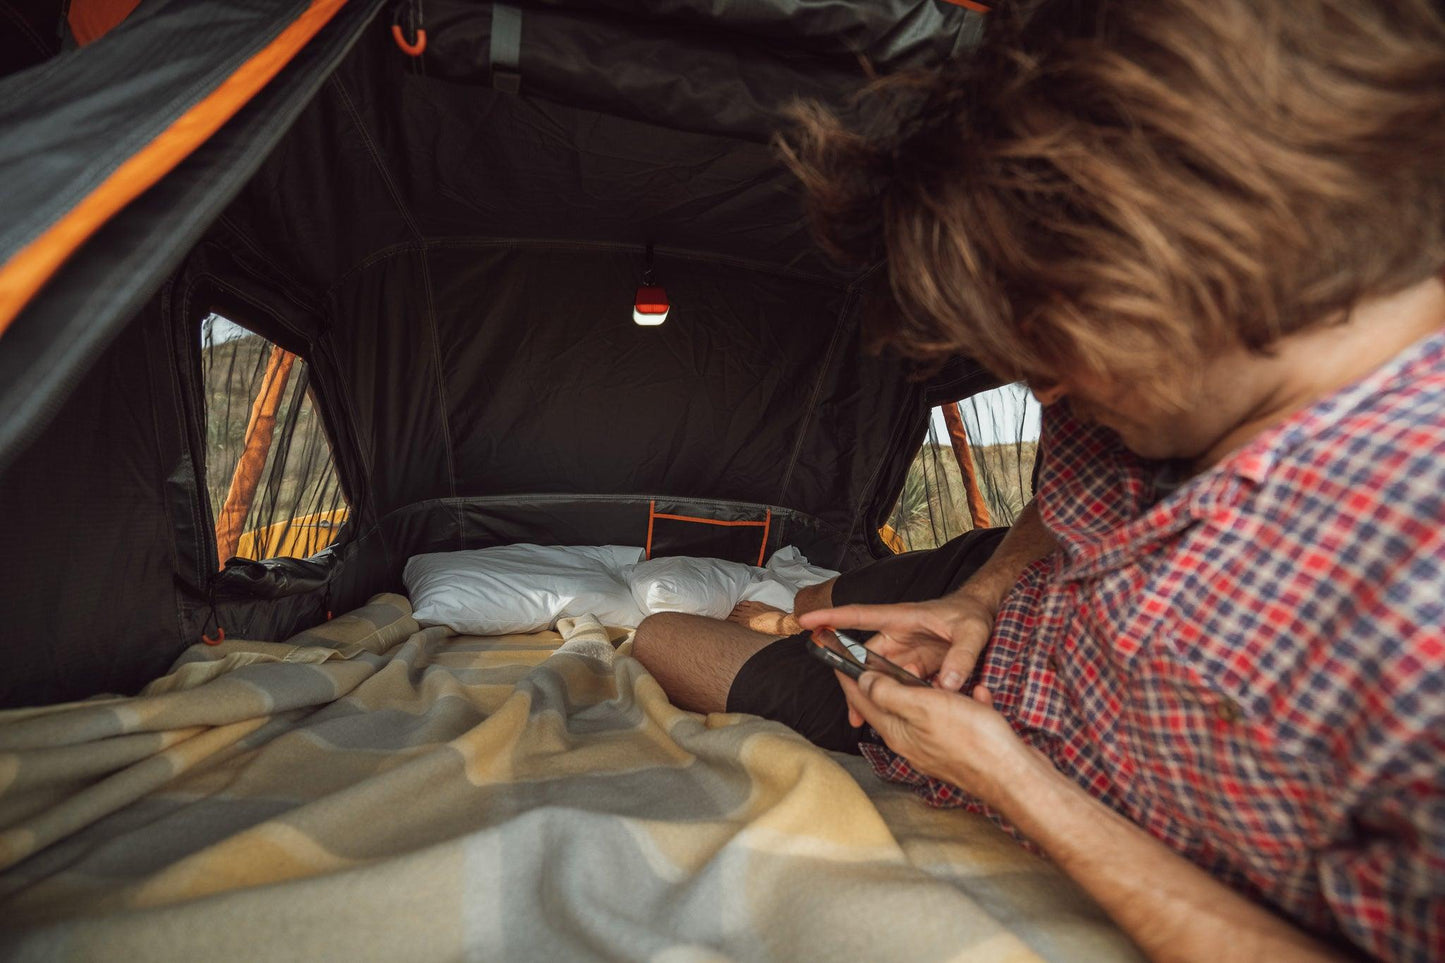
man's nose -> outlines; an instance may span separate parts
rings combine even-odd
[[[1067,395],[1067,391],[1061,383],[1056,381],[1038,381],[1029,383],[1030,389],[1041,406],[1048,406],[1056,403],[1061,400]]]

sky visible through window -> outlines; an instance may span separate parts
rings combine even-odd
[[[1037,441],[1040,433],[1041,407],[1023,384],[1014,383],[976,395],[961,402],[961,413],[971,444],[983,446]],[[947,439],[947,431],[939,409],[935,409],[933,415],[935,435]]]

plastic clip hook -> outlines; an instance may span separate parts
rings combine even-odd
[[[427,35],[422,23],[421,5],[419,0],[407,0],[396,8],[391,27],[392,36],[397,45],[403,52],[412,57],[420,57],[425,50],[427,45]],[[406,34],[399,22],[403,6],[409,12],[408,23],[416,39],[412,42],[407,39]]]
[[[209,614],[202,626],[201,639],[206,645],[213,646],[221,644],[225,639],[225,632],[219,621],[215,608],[214,587],[209,594]],[[206,627],[212,624],[216,625],[216,637],[212,638],[206,632]]]
[[[393,24],[391,28],[393,37],[398,47],[405,53],[413,57],[418,57],[425,51],[427,43],[427,34],[425,29],[419,27],[416,31],[416,41],[412,43],[406,40],[403,30],[399,24]]]

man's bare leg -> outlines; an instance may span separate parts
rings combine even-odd
[[[633,641],[632,653],[656,679],[674,704],[681,708],[698,712],[721,712],[726,710],[727,697],[733,681],[743,664],[754,654],[782,636],[756,632],[733,622],[682,613],[658,613],[648,617],[638,626]]]
[[[831,607],[833,579],[798,591],[793,614],[758,603],[740,603],[726,621],[682,613],[660,613],[648,617],[639,625],[633,640],[632,654],[649,670],[675,705],[694,712],[725,712],[730,687],[743,665],[755,653],[780,638],[800,632],[795,616],[812,610]]]

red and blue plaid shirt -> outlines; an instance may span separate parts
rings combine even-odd
[[[1082,426],[1054,407],[1047,416],[1037,504],[1062,549],[1029,567],[1008,596],[975,674],[1020,734],[1087,790],[1208,871],[1318,931],[1343,935],[1377,957],[1400,960],[1445,959],[1445,333],[1422,341],[1370,376],[1268,430],[1213,468],[1161,496],[1154,491],[1160,465],[1132,457],[1107,430]],[[913,783],[931,803],[988,810],[955,787],[924,777],[881,746],[864,750],[883,777]]]

